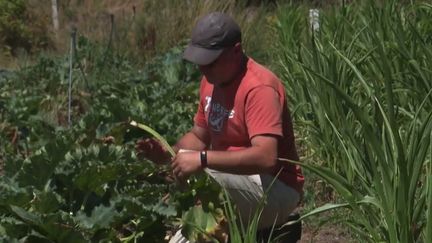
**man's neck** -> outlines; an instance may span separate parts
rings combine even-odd
[[[246,70],[247,67],[248,57],[243,53],[241,57],[241,59],[239,63],[238,62],[238,67],[235,69],[237,70],[233,75],[233,79],[232,77],[229,81],[222,83],[221,82],[218,86],[222,88],[227,86],[234,82],[241,76],[243,75]]]

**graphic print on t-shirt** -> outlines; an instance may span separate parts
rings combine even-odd
[[[225,107],[220,104],[216,102],[212,102],[212,98],[210,96],[206,96],[206,99],[205,112],[209,112],[208,119],[211,130],[215,132],[221,132],[223,128],[226,118],[233,118],[234,114],[234,110],[228,111]],[[208,111],[209,107],[211,109]]]

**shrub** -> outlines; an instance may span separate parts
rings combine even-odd
[[[21,48],[27,52],[31,52],[38,48],[44,48],[48,47],[50,41],[47,34],[46,25],[41,22],[43,21],[35,18],[28,9],[27,6],[26,1],[22,0],[0,0],[0,45],[5,46],[3,52],[9,54],[16,55]]]

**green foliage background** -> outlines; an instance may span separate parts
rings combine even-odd
[[[136,159],[134,145],[136,140],[149,135],[127,124],[132,119],[152,127],[172,143],[190,128],[197,104],[199,74],[197,68],[181,60],[181,53],[187,40],[185,26],[178,27],[180,33],[174,33],[176,27],[164,22],[161,28],[169,34],[169,42],[151,35],[151,31],[161,19],[151,15],[138,19],[141,28],[118,29],[101,42],[90,38],[78,29],[78,39],[73,53],[71,119],[69,124],[68,107],[69,55],[40,54],[32,63],[12,72],[0,71],[0,228],[0,239],[4,241],[112,241],[133,241],[160,242],[169,231],[175,230],[179,223],[188,224],[186,228],[190,235],[197,238],[197,223],[204,229],[209,221],[206,215],[220,215],[219,188],[203,177],[192,178],[189,190],[183,191],[173,183],[168,167],[155,167],[150,161]],[[338,193],[337,202],[304,213],[305,218],[328,210],[344,208],[354,216],[336,214],[332,219],[350,228],[361,241],[378,242],[428,242],[432,239],[431,106],[431,4],[418,1],[362,1],[323,7],[320,12],[320,30],[311,32],[308,16],[309,5],[293,2],[241,12],[235,0],[211,8],[234,12],[245,28],[245,46],[247,53],[270,66],[285,82],[302,154],[302,164],[308,179],[314,175],[326,182]],[[26,25],[25,2],[0,0],[0,33],[5,33],[0,40],[7,50],[14,49],[5,34],[14,40],[33,41],[38,40]],[[150,41],[154,37],[158,42],[143,56],[129,40]],[[210,10],[198,1],[191,1],[197,8],[182,16],[181,22],[193,22],[194,15]],[[305,199],[306,211],[311,210],[316,188],[306,188]],[[198,197],[205,199],[201,202],[204,213],[195,218],[194,210],[189,210]],[[150,9],[164,8],[180,13],[165,1],[146,5]],[[137,31],[130,37],[128,29]]]
[[[173,220],[183,209],[174,205],[179,201],[164,202],[160,199],[170,192],[172,184],[165,182],[167,174],[164,169],[154,167],[152,163],[138,160],[133,150],[135,139],[149,135],[126,125],[129,118],[142,121],[160,131],[172,142],[188,129],[195,108],[197,83],[191,81],[198,74],[187,64],[182,62],[179,55],[180,47],[151,62],[143,70],[137,70],[124,58],[93,44],[82,36],[78,43],[73,75],[74,88],[72,95],[72,126],[68,128],[67,115],[67,88],[68,58],[51,58],[42,56],[35,65],[1,79],[1,140],[0,159],[4,166],[1,181],[1,229],[4,240],[23,239],[64,241],[71,238],[86,241],[111,240],[134,236],[139,233],[147,239],[157,242],[165,236],[164,224],[170,224],[167,219]],[[102,142],[105,136],[114,136],[114,143]]]

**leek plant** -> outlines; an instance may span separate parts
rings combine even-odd
[[[432,5],[424,3],[401,3],[397,1],[361,1],[340,7],[321,10],[320,30],[315,32],[309,31],[306,8],[292,6],[281,8],[276,27],[279,34],[279,48],[280,72],[286,84],[291,101],[294,118],[308,152],[301,166],[313,172],[335,188],[343,203],[326,205],[305,214],[303,218],[325,211],[342,207],[350,209],[353,217],[338,218],[367,242],[432,242],[432,171],[431,167],[432,147],[431,143],[432,133],[432,78],[431,25]]]

